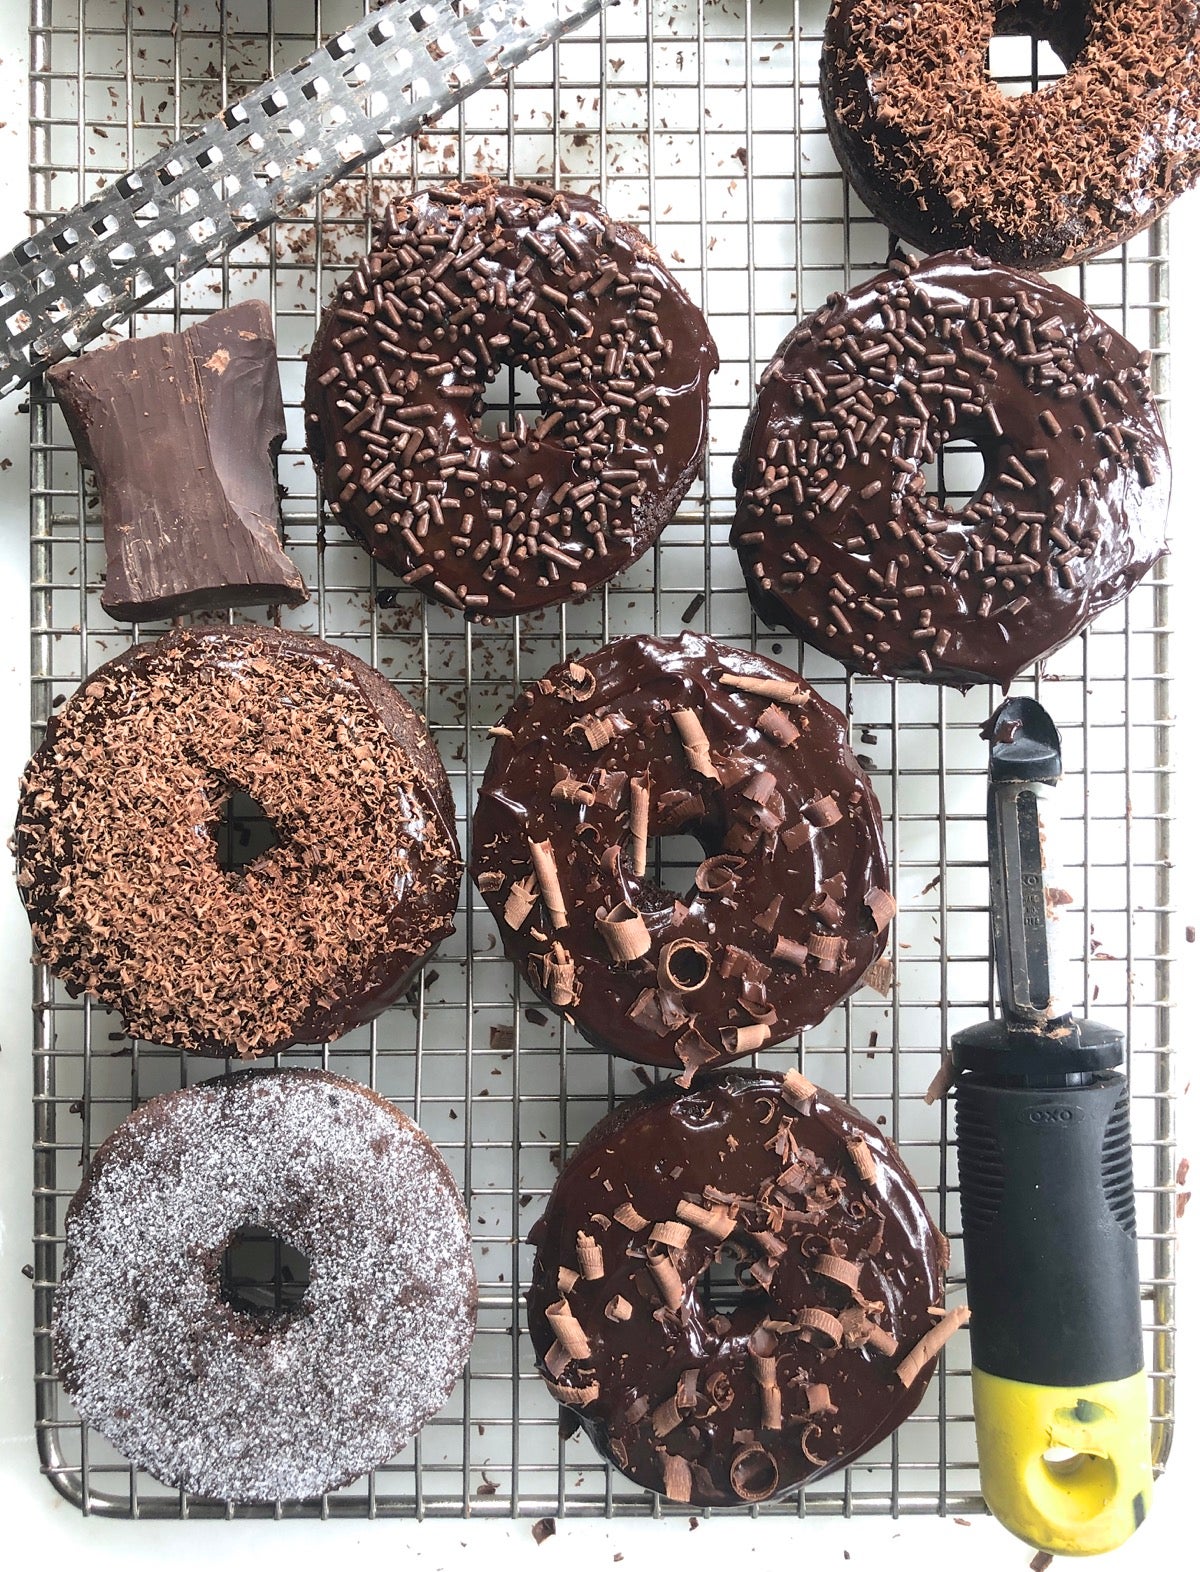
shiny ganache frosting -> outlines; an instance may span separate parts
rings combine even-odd
[[[461,876],[452,797],[442,762],[420,716],[376,670],[318,638],[261,626],[188,628],[130,650],[95,670],[53,719],[22,780],[14,845],[21,888],[39,956],[74,994],[85,993],[121,1013],[130,1036],[206,1054],[251,1057],[340,1036],[398,999],[431,949],[451,931]],[[222,868],[216,831],[231,794],[241,791],[260,806],[277,841],[243,868]]]
[[[639,1485],[695,1505],[722,1506],[776,1496],[843,1466],[884,1438],[916,1408],[933,1368],[918,1345],[935,1324],[947,1249],[896,1149],[861,1114],[793,1072],[726,1070],[702,1074],[687,1093],[665,1084],[624,1104],[592,1130],[565,1167],[530,1238],[537,1250],[527,1302],[530,1334],[540,1371],[557,1399],[575,1413],[599,1450]]]
[[[782,1040],[818,1022],[854,989],[882,951],[893,912],[877,801],[849,746],[845,718],[792,672],[757,655],[688,632],[677,638],[628,637],[553,669],[515,701],[498,732],[474,813],[472,875],[497,921],[506,951],[546,1001],[565,1011],[589,1040],[619,1055],[684,1073]],[[701,860],[688,887],[665,890],[653,876],[653,840],[662,835],[690,835],[699,842]]]
[[[827,21],[820,71],[821,98],[834,150],[863,201],[896,234],[928,251],[969,245],[1013,266],[1049,269],[1119,245],[1146,227],[1200,177],[1200,11],[1192,0],[835,0]],[[1016,96],[1008,96],[987,68],[990,40],[1009,33],[1049,41],[1067,67],[1066,76]]]
[[[755,609],[769,624],[785,626],[856,671],[959,685],[1011,679],[1126,596],[1164,551],[1171,463],[1147,376],[1148,358],[1078,300],[1039,277],[999,267],[971,252],[938,255],[914,266],[899,258],[888,272],[830,301],[786,338],[764,374],[734,469],[739,501],[732,533]],[[939,505],[922,472],[950,441],[975,445],[985,473],[973,497],[957,511]]]
[[[336,293],[310,354],[306,393],[308,441],[332,511],[372,554],[421,592],[474,618],[508,616],[583,596],[643,554],[676,509],[699,468],[706,442],[708,382],[718,356],[703,318],[638,231],[614,221],[591,199],[547,189],[478,182],[419,191],[388,206],[370,252]],[[542,410],[531,426],[519,415],[492,438],[481,431],[485,387],[509,367],[527,370],[537,381]]]

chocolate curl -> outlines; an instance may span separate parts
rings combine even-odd
[[[882,933],[898,912],[898,905],[891,893],[873,886],[866,892],[864,903],[870,914],[877,933]]]
[[[560,1300],[546,1310],[546,1318],[559,1342],[571,1359],[588,1359],[591,1354],[590,1343],[582,1326],[576,1318],[565,1300]]]
[[[780,839],[788,853],[794,853],[812,840],[812,827],[807,821],[802,819],[797,824],[782,832]]]
[[[808,946],[810,954],[816,958],[819,970],[830,973],[836,971],[845,951],[845,940],[838,935],[814,932],[810,934]]]
[[[578,780],[568,773],[558,779],[551,789],[551,799],[590,807],[595,801],[596,794],[594,788]]]
[[[821,1254],[812,1261],[812,1270],[817,1273],[841,1284],[851,1290],[857,1288],[861,1270],[860,1264],[851,1262],[835,1256]]]
[[[549,1390],[559,1403],[571,1407],[584,1407],[598,1400],[600,1393],[599,1383],[594,1382],[584,1387],[578,1388],[562,1385],[548,1380],[546,1384]]]
[[[840,821],[844,816],[835,798],[830,795],[823,795],[803,808],[804,816],[812,823],[820,827],[828,827]]]
[[[567,736],[577,733],[581,734],[591,750],[596,752],[607,746],[622,732],[630,729],[630,723],[620,716],[611,715],[607,716],[586,716],[568,726],[566,732]]]
[[[794,1324],[798,1330],[805,1329],[820,1332],[829,1338],[833,1344],[839,1345],[843,1337],[843,1329],[839,1319],[821,1308],[806,1307],[796,1313]]]
[[[718,894],[730,891],[736,882],[738,872],[744,865],[745,859],[727,854],[718,854],[702,861],[696,869],[695,878],[696,887],[702,894]]]
[[[813,1416],[828,1413],[836,1413],[837,1410],[831,1399],[829,1387],[826,1383],[807,1383],[804,1387],[808,1413]]]
[[[640,913],[626,902],[621,902],[606,913],[602,907],[597,913],[597,924],[613,959],[618,964],[625,964],[645,954],[651,947],[651,937]]]
[[[867,1333],[866,1343],[880,1352],[886,1357],[890,1358],[894,1356],[898,1348],[898,1341],[884,1329],[872,1323]]]
[[[779,1386],[772,1384],[760,1386],[761,1414],[761,1428],[770,1431],[782,1430],[782,1395]]]
[[[502,887],[505,881],[504,874],[499,870],[480,871],[476,878],[476,882],[481,892],[490,893]]]
[[[538,842],[529,839],[528,844],[535,874],[542,898],[554,928],[561,928],[567,926],[567,913],[558,877],[556,863],[550,840]]]
[[[650,1417],[654,1436],[661,1438],[670,1433],[682,1423],[683,1417],[679,1410],[674,1394],[657,1406]]]
[[[753,773],[742,786],[740,794],[743,798],[760,805],[768,802],[777,788],[777,777],[770,772],[764,770]]]
[[[808,1113],[818,1092],[817,1086],[796,1069],[789,1069],[784,1075],[781,1090],[784,1099],[801,1112]]]
[[[777,1382],[777,1374],[775,1352],[778,1345],[778,1338],[771,1332],[760,1325],[749,1338],[747,1346],[752,1370],[755,1382],[761,1387],[774,1386]]]
[[[741,1448],[734,1456],[730,1465],[730,1484],[740,1499],[753,1502],[766,1500],[777,1489],[779,1481],[778,1467],[771,1455],[762,1446],[751,1445]]]
[[[571,1361],[569,1356],[557,1339],[551,1346],[543,1361],[549,1376],[557,1382],[565,1372]]]
[[[670,942],[660,951],[657,969],[659,985],[685,993],[696,991],[707,981],[712,965],[711,953],[707,945],[687,938],[680,938]]]
[[[650,1236],[651,1241],[671,1249],[683,1249],[689,1243],[692,1229],[684,1223],[673,1221],[664,1221],[655,1224]]]
[[[863,974],[863,984],[884,997],[891,995],[895,973],[894,964],[887,958],[881,958],[868,965]]]
[[[687,1201],[680,1201],[676,1208],[676,1214],[685,1223],[719,1241],[726,1239],[736,1226],[736,1213],[731,1206],[725,1205],[710,1209]]]
[[[772,959],[797,970],[803,970],[809,954],[808,948],[804,944],[782,936],[778,936],[772,952]]]
[[[921,1371],[941,1350],[954,1334],[958,1330],[969,1321],[970,1313],[966,1306],[958,1306],[951,1310],[928,1331],[920,1339],[896,1367],[895,1374],[900,1383],[907,1388],[911,1386]]]
[[[604,1262],[602,1250],[593,1236],[580,1231],[577,1236],[576,1253],[582,1277],[590,1282],[604,1277]]]
[[[847,1152],[856,1170],[865,1183],[872,1185],[876,1183],[877,1171],[874,1157],[864,1136],[857,1134],[847,1138],[845,1142]]]
[[[597,682],[595,674],[578,662],[570,662],[567,667],[567,679],[558,690],[560,696],[579,702],[585,702],[592,698],[596,690]]]
[[[631,1231],[636,1232],[649,1226],[649,1220],[641,1216],[631,1202],[627,1201],[614,1211],[614,1220]]]
[[[557,1283],[558,1291],[563,1295],[569,1294],[579,1280],[579,1274],[565,1265],[560,1265],[557,1274]]]
[[[632,778],[630,782],[631,806],[630,822],[633,845],[633,873],[640,878],[646,874],[650,802],[650,786],[649,775],[638,778]]]
[[[809,702],[811,691],[799,681],[791,682],[782,679],[762,678],[731,673],[723,673],[719,680],[721,685],[768,699],[777,703],[787,703],[802,706]]]
[[[535,877],[531,875],[511,885],[502,916],[505,924],[514,930],[519,930],[527,919],[537,900],[537,883]]]
[[[766,1045],[770,1037],[770,1028],[762,1023],[749,1026],[722,1029],[721,1034],[722,1044],[730,1055],[742,1055],[756,1051]]]
[[[690,1466],[685,1459],[663,1452],[663,1468],[664,1490],[667,1499],[681,1503],[690,1503],[692,1496],[692,1474]]]
[[[682,1280],[667,1249],[663,1247],[653,1247],[647,1254],[647,1264],[665,1304],[672,1311],[678,1311],[682,1304],[684,1293]]]
[[[551,1003],[561,1008],[571,1007],[576,1001],[575,965],[569,953],[560,942],[554,941],[551,954],[545,961],[545,978],[548,996]]]
[[[507,726],[500,724],[496,724],[488,727],[487,731],[489,736],[496,737],[513,738],[515,734]]]
[[[777,705],[773,704],[762,711],[756,723],[757,729],[769,736],[783,748],[789,747],[796,742],[800,735],[800,731],[783,711]]]
[[[694,1027],[689,1027],[677,1040],[673,1046],[674,1053],[684,1068],[684,1073],[677,1078],[678,1084],[685,1089],[689,1087],[697,1070],[704,1065],[720,1057],[718,1051],[712,1047]]]
[[[924,1102],[931,1106],[945,1097],[957,1079],[957,1073],[951,1052],[943,1050],[939,1068],[924,1094]]]
[[[616,1295],[606,1304],[604,1314],[608,1320],[619,1323],[628,1321],[632,1315],[632,1307],[629,1301],[620,1295]]]
[[[711,779],[719,778],[711,759],[711,747],[700,720],[693,709],[687,708],[672,712],[672,720],[681,739],[689,766],[694,772]]]

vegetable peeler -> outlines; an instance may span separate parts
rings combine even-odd
[[[991,1512],[1014,1534],[1050,1554],[1101,1554],[1127,1540],[1147,1514],[1152,1482],[1148,1388],[1143,1358],[1127,1082],[1120,1072],[1125,1039],[1119,1030],[1072,1016],[1057,953],[1058,907],[1071,900],[1051,871],[1056,835],[1055,796],[1062,769],[1060,736],[1048,713],[1031,698],[1007,699],[984,728],[990,747],[987,813],[992,937],[1002,1015],[954,1035],[958,1154],[972,1360],[972,1382],[982,1490]]]

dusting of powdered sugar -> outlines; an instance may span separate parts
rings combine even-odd
[[[127,1119],[102,1147],[67,1219],[64,1267],[55,1311],[55,1346],[63,1381],[81,1417],[103,1433],[130,1461],[167,1483],[201,1495],[247,1500],[308,1498],[337,1487],[393,1456],[445,1401],[463,1367],[474,1332],[477,1291],[462,1200],[442,1159],[418,1127],[371,1092],[323,1071],[245,1072],[154,1099]],[[233,1309],[220,1297],[219,1262],[231,1235],[250,1227],[266,1229],[309,1257],[311,1280],[298,1314],[272,1325]]]

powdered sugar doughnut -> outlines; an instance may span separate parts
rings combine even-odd
[[[202,1495],[245,1500],[308,1498],[336,1488],[394,1456],[446,1400],[465,1362],[474,1332],[477,1291],[462,1200],[440,1154],[412,1122],[372,1091],[322,1071],[244,1072],[153,1099],[133,1113],[103,1144],[68,1212],[62,1277],[56,1300],[54,1342],[61,1378],[78,1411],[134,1464],[168,1484]],[[233,1235],[249,1227],[264,1229],[309,1257],[311,1282],[298,1308],[272,1318],[243,1313],[223,1300],[218,1279],[222,1254]]]

